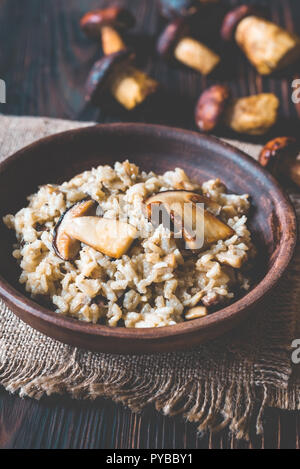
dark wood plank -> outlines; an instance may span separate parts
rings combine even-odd
[[[227,429],[217,434],[206,433],[201,435],[197,431],[196,425],[187,423],[180,417],[169,418],[157,413],[152,407],[147,409],[141,414],[134,414],[120,404],[115,404],[108,400],[100,399],[95,402],[76,401],[61,397],[46,398],[38,402],[28,399],[22,399],[10,395],[1,388],[0,393],[0,449],[13,448],[90,449],[101,448],[112,449],[116,448],[125,449],[133,448],[166,449],[202,449],[206,448],[221,449],[273,449],[277,448],[294,449],[299,448],[299,416],[297,412],[279,412],[275,410],[267,410],[265,418],[265,433],[264,438],[253,435],[250,442],[235,439]]]
[[[238,50],[227,56],[222,75],[205,78],[180,66],[170,67],[156,58],[153,51],[155,37],[162,26],[162,21],[158,18],[154,0],[130,0],[129,5],[139,19],[131,39],[134,44],[141,44],[139,62],[150,74],[158,79],[167,90],[160,106],[151,110],[129,114],[100,110],[84,104],[82,91],[86,76],[92,64],[101,55],[100,46],[86,39],[78,27],[78,20],[86,10],[108,4],[110,0],[55,0],[44,2],[37,0],[2,0],[0,6],[0,77],[7,83],[7,104],[0,104],[0,112],[7,114],[35,115],[106,122],[121,120],[136,120],[174,125],[186,128],[193,128],[193,109],[195,101],[201,90],[211,83],[221,80],[229,84],[235,97],[265,91],[275,92],[281,99],[281,132],[296,133],[299,125],[300,105],[294,105],[291,100],[291,84],[293,79],[300,76],[300,69],[296,67],[288,74],[283,73],[271,78],[264,78],[258,75]],[[185,423],[181,417],[169,418],[157,413],[151,408],[137,416],[122,406],[103,399],[93,402],[72,401],[66,398],[49,398],[38,402],[13,396],[0,389],[0,448],[217,448],[300,448],[300,413],[290,413],[268,410],[265,417],[265,433],[263,437],[253,435],[250,443],[235,440],[227,429],[220,433],[199,435],[195,425]],[[300,33],[300,6],[298,0],[255,0],[248,3],[260,3],[268,7],[270,18],[296,32]],[[231,6],[243,3],[238,0],[223,1]],[[119,0],[124,6],[128,0]]]

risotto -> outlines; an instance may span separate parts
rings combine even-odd
[[[8,228],[15,230],[17,240],[13,253],[21,268],[20,282],[35,300],[47,299],[52,305],[56,312],[89,322],[134,328],[167,326],[204,316],[227,304],[250,287],[247,273],[255,252],[247,225],[247,213],[250,207],[248,195],[229,194],[220,179],[206,181],[201,185],[191,181],[181,168],[159,175],[142,171],[135,165],[126,161],[113,166],[102,166],[86,171],[61,185],[48,184],[39,188],[38,192],[29,197],[27,206],[14,215],[10,214],[3,218]],[[188,249],[186,243],[176,235],[174,212],[170,213],[173,223],[167,227],[163,222],[154,224],[145,208],[145,201],[168,203],[166,193],[170,197],[189,199],[193,205],[195,201],[204,201],[204,208],[201,213],[207,216],[208,229],[204,228],[204,245],[199,249]],[[121,231],[114,235],[117,222]],[[124,227],[131,227],[125,234]]]

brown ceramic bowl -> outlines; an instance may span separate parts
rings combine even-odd
[[[253,207],[250,217],[250,227],[259,250],[255,276],[257,283],[250,292],[231,305],[206,317],[163,328],[138,329],[113,328],[85,323],[56,314],[34,302],[24,292],[18,281],[19,270],[11,254],[14,239],[12,233],[6,229],[0,218],[0,294],[17,316],[30,325],[49,336],[66,343],[101,352],[133,353],[171,351],[187,348],[216,337],[230,329],[245,317],[275,285],[285,270],[292,256],[296,240],[296,223],[294,211],[289,201],[273,178],[252,159],[236,149],[212,137],[166,127],[138,124],[114,124],[95,126],[66,132],[43,139],[17,152],[0,165],[0,216],[15,212],[26,204],[26,196],[36,191],[38,186],[45,183],[59,183],[95,165],[113,163],[117,160],[129,159],[147,171],[153,170],[159,173],[177,167],[183,167],[192,178],[199,181],[220,177],[233,193],[249,193],[252,198]]]

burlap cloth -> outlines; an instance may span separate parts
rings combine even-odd
[[[190,352],[135,356],[96,354],[59,343],[37,332],[22,322],[0,301],[0,382],[8,391],[38,399],[46,394],[65,393],[77,399],[82,398],[94,399],[99,396],[106,396],[126,404],[135,412],[152,403],[166,415],[182,414],[190,421],[198,422],[200,429],[218,429],[228,425],[237,437],[247,437],[253,421],[258,433],[262,432],[263,410],[268,406],[291,410],[300,408],[300,380],[297,376],[300,366],[293,366],[291,360],[291,344],[293,339],[300,338],[300,329],[298,319],[300,306],[300,250],[298,245],[296,256],[287,273],[275,290],[272,297],[236,331]],[[10,117],[0,116],[0,159],[2,160],[23,146],[46,135],[90,124],[42,118]],[[260,146],[233,142],[237,146],[257,158]],[[300,215],[300,195],[290,194]]]

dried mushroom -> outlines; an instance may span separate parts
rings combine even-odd
[[[220,85],[214,85],[205,90],[200,96],[196,105],[195,114],[195,122],[197,126],[201,131],[206,132],[211,132],[217,127],[223,116],[226,107],[229,101],[230,97],[230,91],[228,86],[219,84]]]
[[[236,132],[252,135],[260,135],[265,133],[276,123],[278,115],[279,100],[273,93],[264,93],[236,99],[230,99],[230,92],[227,85],[218,84],[210,87],[201,94],[197,102],[195,110],[195,125],[203,132],[212,132],[222,122],[228,127]]]
[[[237,43],[249,60],[256,68],[259,73],[263,75],[270,74],[275,71],[283,68],[298,60],[300,56],[300,37],[291,33],[270,21],[255,15],[243,17],[236,27],[235,38]]]
[[[100,104],[107,94],[111,93],[119,103],[123,105],[126,109],[131,110],[144,101],[148,96],[156,91],[158,87],[158,83],[154,80],[132,66],[134,55],[129,49],[124,49],[120,51],[104,57],[95,63],[89,75],[86,85],[86,100],[91,101],[96,104]]]
[[[268,170],[272,175],[280,180],[288,179],[300,187],[300,162],[297,158],[299,154],[300,146],[298,141],[292,137],[287,137],[278,137],[267,142],[260,152],[259,159],[260,164]]]
[[[153,222],[153,214],[157,215],[161,207],[166,211],[173,224],[173,230],[176,236],[184,239],[186,248],[196,250],[215,242],[219,240],[223,240],[228,238],[234,234],[233,230],[227,225],[217,218],[212,212],[219,214],[221,209],[219,205],[207,198],[194,192],[180,191],[166,191],[155,194],[146,200],[147,217]],[[212,211],[209,211],[198,204],[203,204]],[[159,210],[155,214],[155,208]]]
[[[56,254],[62,259],[66,261],[73,260],[77,255],[80,249],[80,242],[77,240],[69,236],[66,232],[65,227],[68,222],[73,222],[74,218],[81,217],[88,215],[95,214],[97,205],[95,201],[90,199],[81,201],[75,204],[67,210],[64,213],[60,218],[54,229],[53,240],[52,244]]]
[[[97,105],[102,103],[103,99],[110,93],[124,107],[128,110],[131,110],[146,100],[148,96],[156,92],[158,86],[158,82],[136,68],[133,64],[135,58],[135,54],[127,48],[119,32],[132,27],[135,23],[135,19],[129,10],[116,6],[100,10],[95,10],[88,13],[82,18],[80,23],[82,29],[88,36],[96,39],[101,38],[104,57],[95,63],[90,72],[86,85],[86,100],[92,102]]]
[[[184,17],[178,17],[169,24],[168,24],[160,36],[157,45],[158,54],[167,59],[174,57],[180,62],[189,67],[205,75],[207,75],[212,72],[215,67],[219,64],[221,58],[217,54],[205,45],[188,35],[189,31],[189,27],[188,23]]]
[[[233,100],[227,108],[225,114],[225,124],[233,130],[237,132],[252,135],[261,135],[265,133],[276,123],[278,115],[279,101],[275,95],[271,93],[263,93],[254,95]]]

